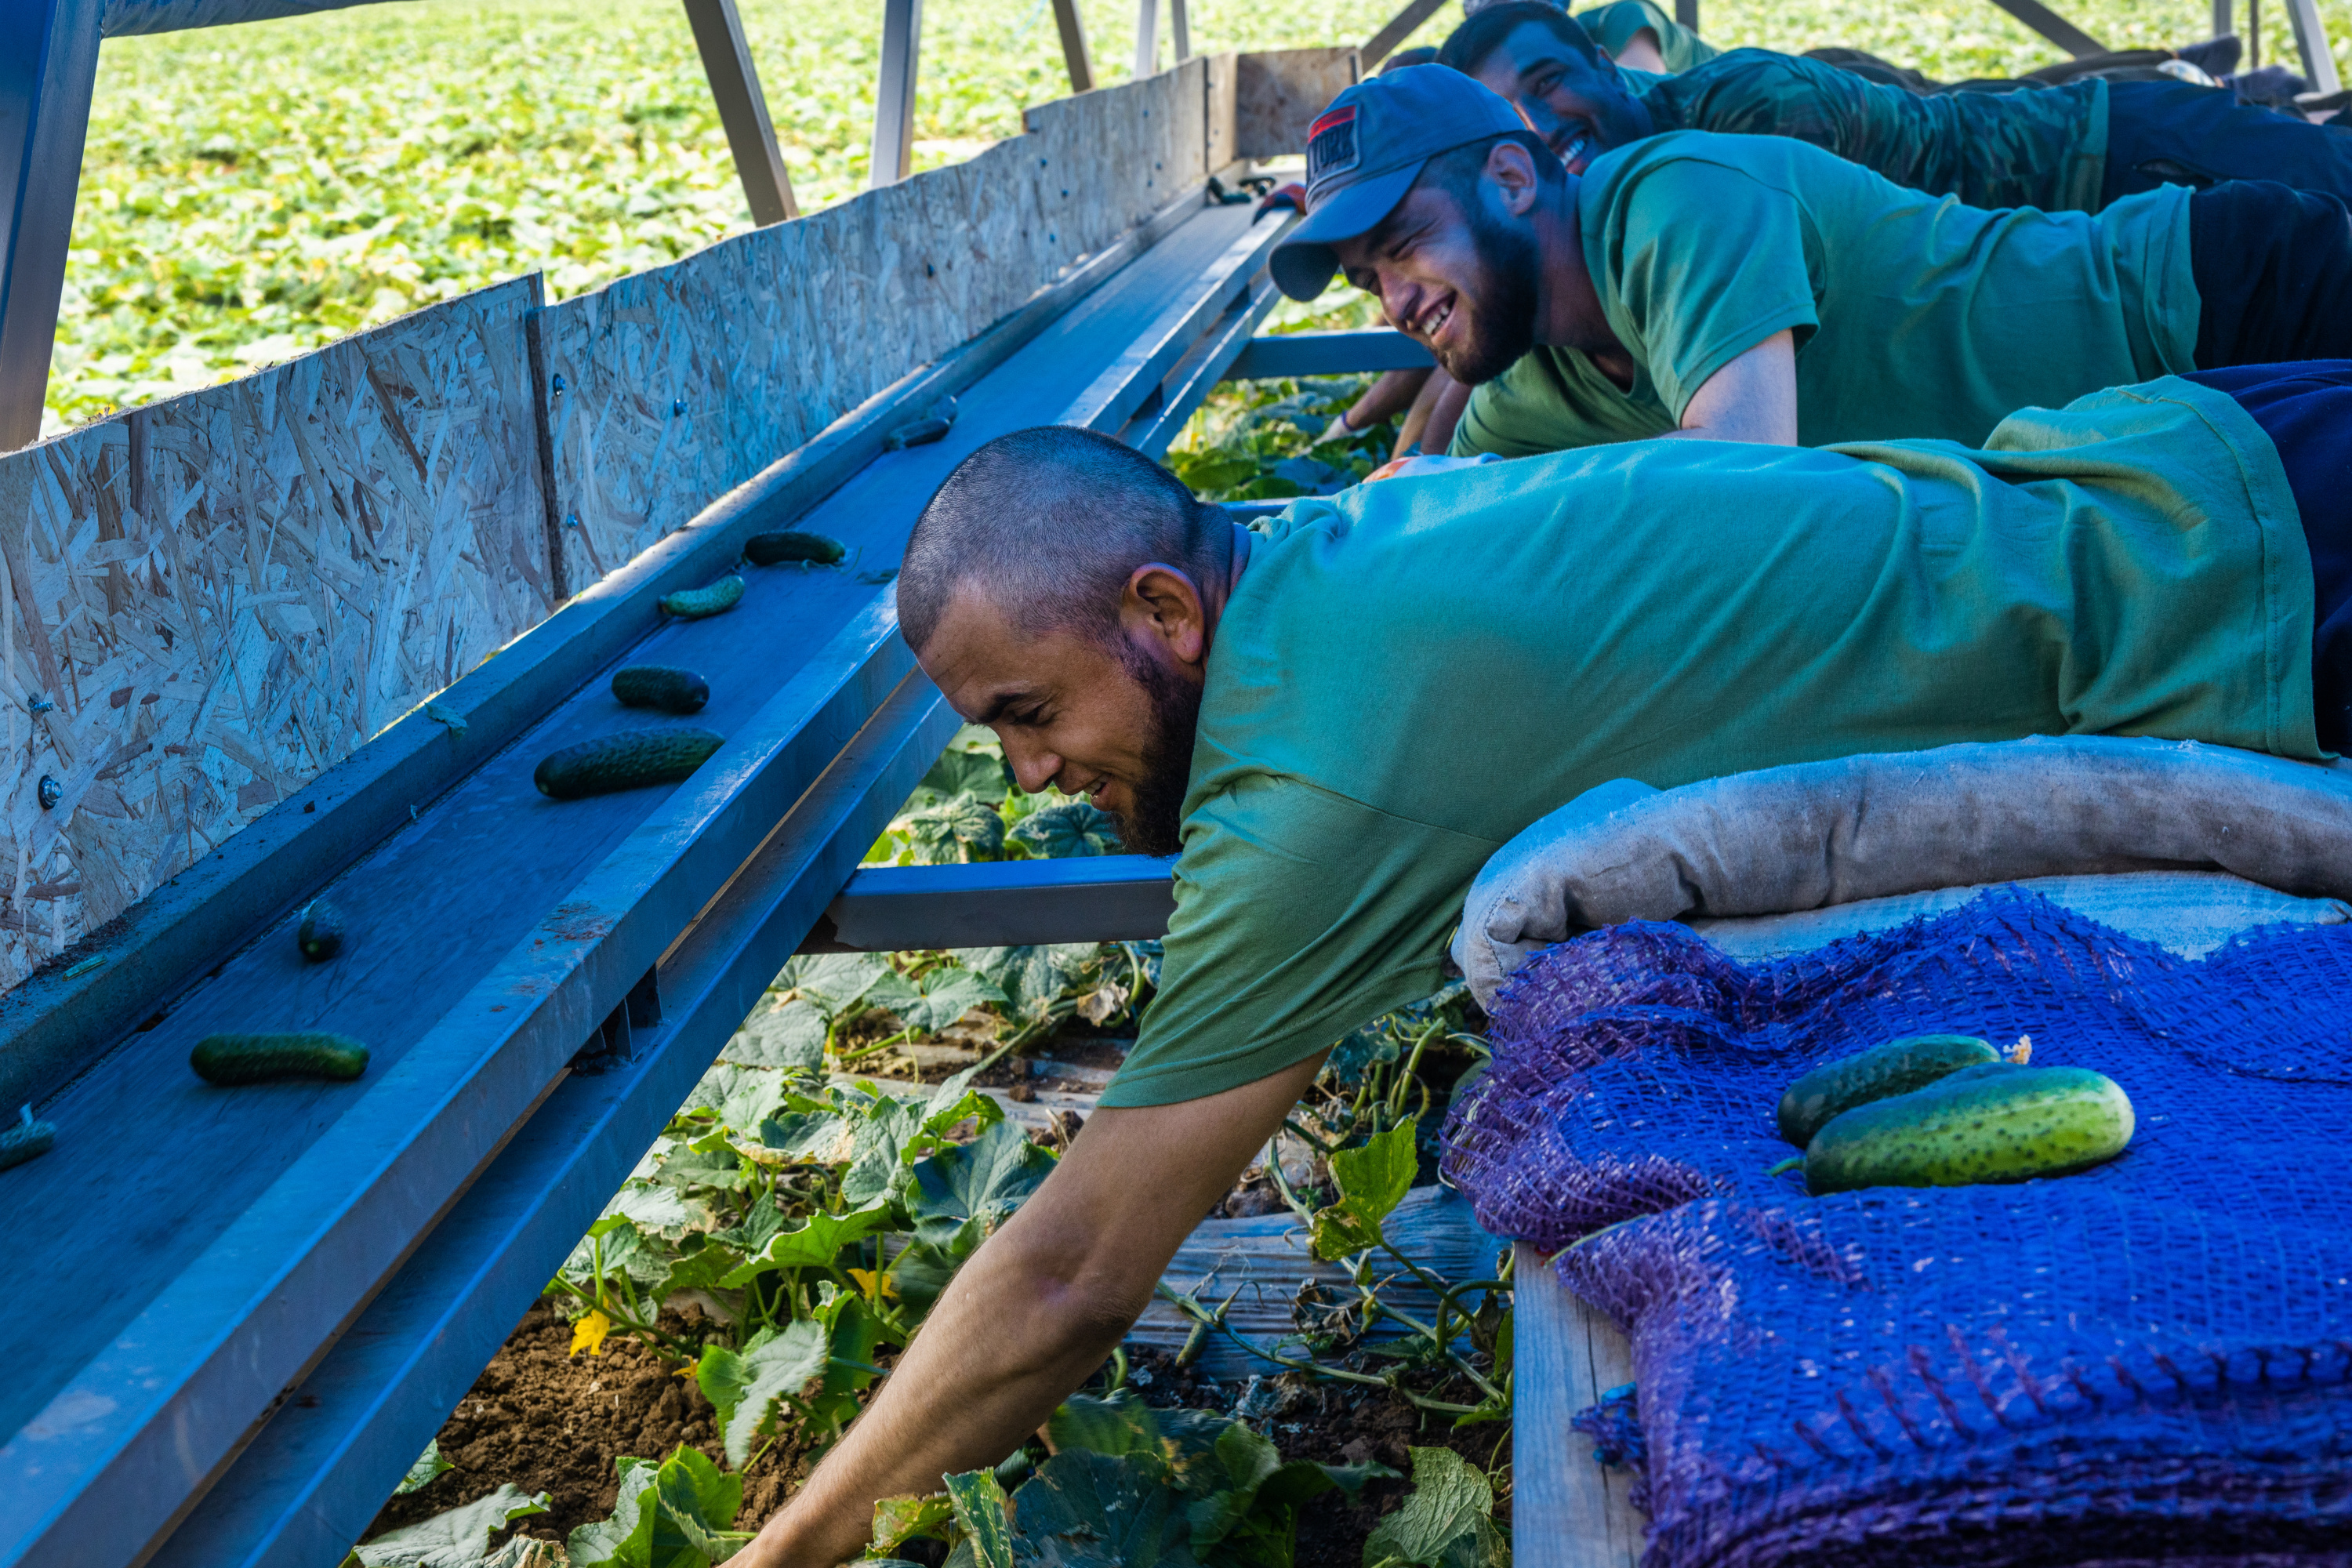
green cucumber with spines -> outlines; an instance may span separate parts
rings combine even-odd
[[[54,1146],[56,1129],[53,1123],[33,1119],[28,1104],[21,1110],[19,1122],[0,1132],[0,1171],[28,1162],[47,1152]]]
[[[723,736],[692,726],[630,731],[581,742],[551,752],[536,768],[533,780],[540,792],[554,799],[567,800],[685,780],[724,744]]]
[[[305,910],[297,932],[298,945],[306,961],[315,963],[331,959],[340,952],[347,931],[341,912],[323,900],[316,900]]]
[[[819,533],[793,530],[754,534],[744,542],[744,558],[757,566],[793,563],[828,565],[838,563],[845,557],[845,548],[839,540]]]
[[[190,1065],[199,1077],[216,1086],[236,1086],[286,1079],[353,1080],[364,1074],[370,1056],[365,1047],[346,1036],[315,1032],[217,1034],[203,1037],[191,1051]]]
[[[1836,1116],[1857,1106],[1891,1096],[1917,1090],[1962,1068],[2000,1063],[2001,1055],[1982,1038],[1954,1035],[1929,1035],[1897,1038],[1822,1066],[1797,1079],[1785,1092],[1777,1110],[1777,1128],[1783,1141],[1805,1149],[1820,1129]]]
[[[671,616],[681,619],[701,619],[722,614],[733,609],[744,595],[744,583],[740,576],[730,575],[702,588],[676,591],[659,599],[660,607]]]
[[[1924,1089],[1860,1105],[1833,1119],[1815,1134],[1802,1161],[1809,1193],[1818,1195],[1875,1186],[1946,1186],[2014,1182],[2077,1173],[2112,1159],[2128,1146],[2137,1121],[2128,1096],[2113,1080],[2087,1068],[1985,1065],[1991,1069],[1958,1072]]]
[[[625,706],[656,709],[686,716],[700,710],[709,699],[709,686],[703,677],[692,671],[676,668],[650,665],[627,667],[616,672],[610,685],[614,697]]]

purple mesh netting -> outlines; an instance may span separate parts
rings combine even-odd
[[[1617,1225],[1559,1259],[1562,1279],[1630,1333],[1652,1521],[1646,1564],[2002,1564],[2156,1562],[2352,1563],[2352,925],[2268,927],[2197,963],[2181,960],[2012,888],[1931,920],[1778,963],[1741,966],[1678,925],[1629,923],[1546,950],[1516,976],[1494,1012],[1495,1064],[1449,1122],[1445,1166],[1488,1230],[1555,1248]],[[2029,1184],[1805,1196],[1800,1176],[1762,1173],[1790,1152],[1772,1132],[1779,1094],[1803,1069],[1893,1037],[1941,1030],[2033,1041],[2033,1064],[2092,1066],[2122,1084],[2137,1110],[2137,1135],[2123,1157],[2089,1173]]]

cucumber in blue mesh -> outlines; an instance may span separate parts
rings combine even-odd
[[[1777,1111],[1779,1135],[1799,1148],[1806,1148],[1819,1130],[1840,1113],[1868,1102],[1919,1089],[1960,1068],[2000,1062],[2000,1054],[1985,1040],[1974,1037],[1941,1034],[1900,1037],[1827,1064],[1801,1077],[1785,1091]]]
[[[1815,1134],[1802,1161],[1808,1191],[1816,1195],[1874,1186],[1944,1186],[2020,1181],[2077,1173],[2112,1159],[2126,1147],[2135,1131],[2135,1112],[2126,1093],[2110,1079],[2086,1068],[1994,1067],[1958,1073],[1921,1089],[1858,1106],[1833,1119]]]

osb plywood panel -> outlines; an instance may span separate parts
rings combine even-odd
[[[1241,159],[1237,132],[1237,99],[1238,55],[1229,52],[1202,58],[1205,68],[1204,122],[1204,168],[1212,174]]]
[[[1246,54],[1239,56],[1236,91],[1237,156],[1263,160],[1304,153],[1307,126],[1339,93],[1360,79],[1359,53],[1354,47],[1321,47]]]
[[[929,172],[803,218],[730,238],[674,264],[551,306],[538,321],[550,395],[549,434],[565,592],[577,593],[685,523],[714,498],[751,477],[891,383],[974,336],[1205,176],[1206,61],[1196,59],[1154,78],[1031,110],[1027,132],[961,164]]]
[[[0,775],[0,984],[8,984],[172,876],[549,612],[552,605],[523,319],[540,299],[535,275],[457,300],[248,377],[89,426],[0,458],[0,728],[11,763]],[[53,808],[38,799],[44,775],[63,789]]]

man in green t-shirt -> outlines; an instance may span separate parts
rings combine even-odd
[[[963,719],[993,727],[1024,788],[1087,795],[1119,818],[1130,848],[1181,852],[1161,973],[1137,1044],[1058,1168],[965,1267],[866,1415],[737,1563],[746,1568],[834,1563],[862,1543],[875,1502],[1002,1459],[1108,1355],[1182,1239],[1284,1121],[1335,1039],[1439,987],[1445,936],[1478,869],[1503,843],[1578,794],[1614,778],[1668,787],[1738,771],[1880,751],[2072,732],[2186,738],[2317,760],[2315,626],[2334,623],[2352,574],[2316,568],[2352,542],[2352,517],[2325,473],[2346,456],[2320,440],[2315,509],[2298,510],[2305,462],[2266,428],[2352,427],[2352,365],[2307,387],[2271,372],[2229,392],[2173,378],[2018,416],[1980,449],[1899,441],[1831,451],[1656,441],[1395,479],[1298,503],[1258,534],[1243,531],[1143,456],[1083,429],[1036,428],[997,438],[963,462],[924,510],[897,578],[900,627],[924,669]]]
[[[2172,186],[2120,200],[2097,215],[1979,210],[1909,191],[1799,140],[1681,132],[1630,142],[1570,174],[1492,90],[1442,66],[1419,66],[1351,86],[1309,127],[1307,216],[1271,254],[1272,277],[1293,298],[1314,298],[1339,266],[1456,380],[1475,388],[1450,449],[1513,456],[1612,440],[1675,435],[1811,445],[1903,435],[1979,442],[2010,411],[2171,372],[2352,353],[2352,218],[2332,199],[2242,181],[2196,193]]]
[[[1736,49],[1670,77],[1620,68],[1573,19],[1538,0],[1514,0],[1484,9],[1449,37],[1439,57],[1512,100],[1575,173],[1601,153],[1648,134],[1683,129],[1797,137],[1878,173],[1899,185],[1981,206],[2095,211],[2122,196],[2169,184],[2206,186],[2226,179],[2259,179],[2352,200],[2352,128],[2315,124],[2180,83],[2116,83],[2091,78],[2052,89],[1919,96],[1809,59],[1758,49]],[[2186,103],[2193,123],[2178,125]]]

